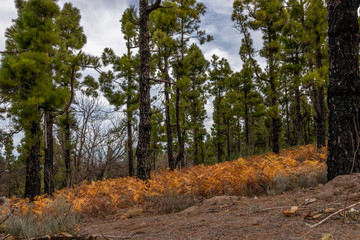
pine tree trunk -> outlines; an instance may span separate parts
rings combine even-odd
[[[69,111],[66,111],[65,129],[64,138],[65,146],[64,153],[65,171],[66,169],[64,187],[70,187],[72,178],[71,175],[71,157],[70,153],[71,147],[71,141],[70,122]]]
[[[295,123],[296,132],[295,137],[295,145],[299,145],[303,144],[303,137],[302,139],[303,133],[302,119],[301,110],[301,104],[300,91],[299,87],[300,83],[299,75],[297,72],[294,77],[296,78],[295,83],[295,104],[296,104],[295,108],[296,112]]]
[[[134,176],[134,164],[133,145],[132,126],[132,124],[133,112],[129,110],[131,107],[131,103],[130,105],[131,99],[131,94],[127,93],[127,141],[128,162],[129,177]],[[127,55],[130,60],[131,58],[131,54],[130,39],[128,39],[127,46],[127,51],[128,49]],[[133,81],[131,77],[129,76],[127,80],[127,83],[128,87],[131,86]]]
[[[195,127],[193,134],[194,143],[195,147],[194,152],[194,164],[197,165],[199,164],[198,155],[199,150],[198,149],[198,134],[197,127]]]
[[[271,114],[273,114],[271,117],[271,139],[272,151],[277,154],[279,153],[279,136],[278,138],[279,130],[279,120],[278,113],[277,109]],[[277,108],[277,104],[276,89],[274,82],[274,80],[272,80],[271,82],[270,80],[271,90],[271,107],[276,108]]]
[[[230,161],[231,151],[230,146],[231,148],[230,143],[230,122],[228,118],[227,121],[227,130],[226,134],[227,142],[227,159],[225,160]]]
[[[216,129],[217,147],[217,159],[218,163],[220,163],[222,159],[221,160],[222,154],[222,148],[221,143],[220,122],[220,107],[221,101],[220,94],[218,94],[217,99],[216,114]]]
[[[359,27],[357,10],[359,6],[359,2],[354,0],[346,0],[340,1],[328,0],[328,10],[330,69],[330,82],[328,92],[329,120],[329,136],[328,147],[329,153],[327,161],[328,171],[328,181],[339,175],[350,173],[354,159],[354,172],[360,172],[360,166],[359,162],[360,156],[360,152],[356,150],[360,144],[358,133],[360,128],[360,94],[359,59]]]
[[[241,153],[241,128],[240,121],[238,118],[237,125],[237,146],[238,154],[240,157]]]
[[[140,33],[139,34],[140,42],[139,46],[140,58],[139,92],[140,94],[139,99],[140,103],[139,108],[139,116],[140,120],[139,125],[139,129],[138,142],[136,151],[137,163],[137,177],[144,180],[150,179],[150,169],[151,153],[150,149],[151,135],[151,117],[150,94],[150,85],[149,81],[150,73],[150,59],[149,34],[148,25],[149,15],[152,10],[155,10],[155,5],[148,7],[148,0],[140,0],[139,4],[140,10],[139,9],[140,15],[139,23]],[[161,1],[157,1],[153,4],[159,5]]]
[[[325,123],[326,115],[326,110],[324,92],[324,84],[321,86],[313,87],[316,88],[315,102],[316,108],[316,118],[317,140],[317,148],[319,149],[322,147],[326,146],[326,127]],[[323,57],[321,53],[320,39],[320,35],[318,34],[316,38],[316,44],[317,46],[315,51],[316,67],[319,70],[322,66],[322,59]]]
[[[245,91],[244,95],[245,99],[244,103],[245,111],[245,132],[246,144],[246,148],[248,148],[249,142],[249,124],[248,109],[247,96],[247,92]]]
[[[128,134],[127,145],[128,159],[129,177],[134,176],[134,163],[133,150],[133,146],[132,127],[132,112],[131,114],[128,110],[127,115],[127,136]],[[128,108],[129,110],[129,107]]]
[[[53,134],[53,115],[50,111],[46,111],[44,116],[45,120],[44,125],[45,130],[44,137],[44,146],[45,150],[44,163],[44,186],[45,194],[51,195],[54,191],[54,178],[53,163],[54,155]]]
[[[165,76],[165,82],[166,80],[165,87],[165,122],[167,141],[167,148],[168,162],[169,166],[172,171],[176,169],[176,165],[173,153],[173,145],[172,147],[173,141],[173,136],[171,123],[170,110],[170,94],[169,92],[171,87],[169,83],[170,82],[170,78],[168,72],[168,62],[167,57],[164,61],[164,69],[163,73]]]
[[[181,130],[180,119],[180,88],[178,87],[176,87],[176,100],[175,104],[176,118],[176,125],[177,135],[178,139],[179,151],[176,157],[176,161],[175,164],[181,163],[182,168],[183,167],[185,166],[184,159],[185,150],[184,147],[183,135]]]
[[[26,174],[25,193],[25,197],[28,197],[32,202],[35,197],[41,194],[41,189],[40,166],[40,123],[33,120],[30,124],[30,130],[27,134],[28,146],[30,150],[29,154],[26,159]]]

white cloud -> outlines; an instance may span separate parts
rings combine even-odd
[[[215,12],[219,14],[228,15],[230,14],[231,15],[233,7],[233,0],[206,0],[202,1],[207,7],[208,9],[212,9]]]

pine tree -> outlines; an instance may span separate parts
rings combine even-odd
[[[326,116],[325,93],[325,84],[328,72],[328,69],[325,58],[327,54],[326,38],[327,24],[326,20],[327,10],[325,6],[325,2],[322,0],[310,0],[306,1],[300,1],[302,8],[302,24],[304,31],[305,41],[304,41],[306,48],[309,74],[303,80],[311,86],[311,99],[315,113],[313,118],[314,118],[316,125],[317,147],[320,148],[326,145],[326,122],[325,124]]]
[[[51,98],[52,78],[52,60],[51,56],[56,53],[54,46],[59,43],[58,31],[53,19],[59,15],[59,7],[51,0],[30,0],[28,1],[17,1],[16,6],[18,10],[18,17],[15,21],[13,27],[8,29],[8,33],[7,50],[25,50],[23,53],[5,56],[2,60],[0,76],[0,83],[1,93],[10,96],[13,104],[12,113],[16,115],[19,123],[23,128],[25,132],[25,142],[26,174],[25,197],[29,197],[31,201],[36,196],[41,194],[40,168],[40,142],[41,130],[40,126],[42,110],[48,99]]]
[[[124,105],[127,118],[127,148],[128,162],[129,176],[134,176],[134,164],[133,141],[133,132],[134,114],[138,106],[138,95],[137,91],[138,87],[137,83],[138,73],[138,56],[133,56],[132,49],[137,47],[138,43],[138,31],[136,11],[135,7],[132,7],[125,10],[121,19],[122,29],[126,43],[127,53],[121,57],[117,57],[112,49],[105,49],[102,55],[103,64],[106,66],[110,64],[113,66],[113,70],[106,73],[102,73],[100,79],[102,90],[109,101],[112,104],[118,109],[122,108]]]
[[[149,5],[147,0],[140,0],[139,4],[140,8],[139,19],[139,39],[140,37],[139,46],[140,57],[139,84],[139,105],[140,117],[138,141],[136,152],[137,162],[137,176],[141,179],[145,180],[150,178],[150,161],[151,153],[150,149],[151,137],[151,117],[150,94],[150,56],[151,56],[149,44],[149,30],[148,25],[150,13],[159,8],[160,8],[161,0],[156,0],[153,4]]]
[[[231,75],[232,71],[229,64],[227,60],[223,58],[219,59],[219,57],[213,54],[211,62],[212,69],[209,74],[210,76],[210,84],[209,91],[214,97],[213,106],[214,104],[214,111],[213,115],[214,125],[213,124],[214,133],[213,134],[216,147],[217,159],[218,162],[222,162],[223,151],[224,137],[224,119],[224,115],[228,110],[225,105],[224,100],[225,95],[228,90],[228,82]]]
[[[266,88],[265,92],[268,98],[269,103],[269,113],[271,121],[271,137],[272,149],[274,153],[279,153],[279,137],[281,125],[281,122],[278,104],[279,71],[280,34],[284,25],[284,22],[288,17],[282,0],[274,0],[268,1],[264,0],[256,1],[244,1],[236,0],[234,3],[234,9],[232,19],[235,23],[235,27],[243,34],[243,46],[249,57],[252,60],[257,77],[266,84]],[[260,51],[260,55],[267,59],[267,65],[266,74],[260,74],[254,60],[254,51],[250,37],[249,30],[261,30],[264,42],[263,47]]]

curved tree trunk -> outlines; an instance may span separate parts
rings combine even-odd
[[[329,121],[329,136],[328,147],[329,153],[327,161],[328,169],[328,181],[339,175],[350,173],[354,162],[354,172],[360,172],[360,165],[359,161],[360,157],[359,149],[360,141],[358,134],[360,127],[359,113],[360,107],[360,93],[359,60],[358,56],[359,52],[359,27],[357,10],[359,6],[359,2],[354,0],[345,0],[341,1],[333,0],[328,0],[328,7],[329,42],[330,64],[330,83],[328,91]]]

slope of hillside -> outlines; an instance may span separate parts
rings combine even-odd
[[[119,209],[131,207],[136,205],[143,206],[155,201],[174,195],[179,195],[200,198],[207,198],[219,195],[228,195],[251,196],[266,193],[278,193],[321,181],[325,178],[325,169],[326,149],[318,153],[312,144],[288,150],[282,150],[278,156],[272,153],[260,156],[254,156],[229,162],[225,162],[209,166],[200,165],[186,168],[180,171],[171,172],[167,170],[152,173],[152,178],[147,182],[131,177],[104,180],[95,182],[84,182],[71,189],[64,189],[56,192],[53,198],[49,198],[45,195],[38,197],[31,207],[32,211],[41,215],[47,205],[55,199],[66,198],[75,211],[90,216],[107,215]],[[29,206],[24,199],[12,198],[12,206],[17,205],[22,212],[29,211]]]

